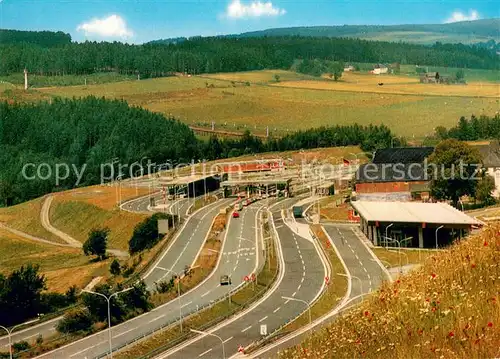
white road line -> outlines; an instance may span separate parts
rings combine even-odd
[[[164,314],[159,316],[155,318],[154,318],[147,323],[151,323],[153,322],[160,319],[166,315]]]
[[[112,338],[117,338],[126,334],[136,329],[137,328],[134,328],[130,329],[115,336]]]
[[[36,336],[40,334],[38,333],[31,335],[22,339],[23,340],[27,340],[28,339]]]
[[[264,317],[259,320],[259,323],[267,319],[269,317],[267,316]]]
[[[278,229],[283,227],[283,225],[279,225],[281,226],[277,226],[274,228]]]
[[[274,313],[278,312],[281,308],[282,307],[280,307],[276,308],[273,312]]]
[[[154,267],[164,271],[168,271],[166,268],[159,266]]]
[[[295,291],[292,295],[292,297],[295,297],[296,293]]]
[[[210,290],[206,292],[202,295],[200,296],[203,297],[209,294],[211,291]]]
[[[367,273],[368,273],[367,269],[365,268],[367,267],[363,267],[363,270]]]
[[[358,261],[359,259],[359,258],[357,254],[355,254],[355,257]]]
[[[70,358],[76,356],[85,352],[90,349],[90,348],[91,347],[87,348],[78,352],[74,354],[70,355]]]
[[[222,342],[223,343],[225,343],[231,340],[232,339],[234,338],[232,337],[231,337],[227,339]]]
[[[248,326],[248,327],[242,330],[241,332],[243,333],[250,329],[252,326]]]
[[[301,291],[300,290],[302,284],[299,284],[297,288],[297,291]]]
[[[199,355],[198,357],[201,357],[206,354],[212,351],[212,348],[209,349]]]
[[[181,308],[183,308],[193,303],[192,302],[191,300],[190,302],[184,304],[184,306],[183,304]]]

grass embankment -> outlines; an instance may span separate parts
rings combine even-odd
[[[342,316],[332,325],[314,334],[312,340],[314,350],[305,350],[300,346],[286,350],[280,354],[279,358],[351,358],[355,357],[378,358],[469,358],[473,359],[494,358],[500,356],[500,298],[499,294],[500,266],[500,225],[486,228],[480,233],[427,258],[422,268],[403,276],[391,285],[387,283],[377,292],[359,306]]]
[[[397,247],[387,247],[389,248],[376,247],[371,249],[375,254],[387,268],[395,267],[399,267],[401,265],[414,264],[412,265],[424,263],[427,258],[440,252],[439,250],[437,251],[425,249],[424,250],[403,248],[401,250],[401,257],[399,254]]]
[[[128,250],[128,242],[132,235],[135,226],[149,216],[142,214],[138,214],[125,211],[120,211],[116,205],[115,196],[115,188],[106,186],[95,186],[83,189],[73,190],[56,194],[50,210],[50,220],[52,225],[58,229],[68,234],[82,243],[86,241],[88,234],[91,229],[98,227],[109,227],[111,231],[109,236],[108,247],[114,249]],[[135,197],[137,193],[135,188],[122,187],[121,191],[122,201]],[[144,189],[140,190],[139,195],[144,193]]]
[[[331,246],[329,241],[322,229],[321,225],[313,225],[311,227],[317,239],[328,259],[331,267],[331,277],[328,286],[321,296],[311,308],[311,316],[313,321],[333,310],[342,299],[347,291],[347,278],[335,275],[337,273],[345,273],[345,270],[340,260]],[[307,311],[303,314],[284,328],[288,332],[296,330],[309,323],[309,316]]]
[[[137,76],[131,76],[120,74],[113,72],[108,72],[104,73],[99,73],[84,75],[61,75],[49,76],[34,74],[29,74],[29,84],[30,88],[50,87],[57,86],[65,86],[86,85],[84,84],[91,85],[106,83],[132,80],[136,80]],[[5,81],[20,86],[24,85],[24,73],[15,73],[7,76],[1,76],[0,81]]]
[[[173,325],[144,340],[137,343],[115,354],[114,357],[118,359],[134,359],[142,357],[148,357],[162,352],[188,338],[192,335],[190,328],[202,330],[207,329],[211,327],[248,306],[262,296],[269,288],[276,278],[278,267],[274,244],[273,240],[266,240],[267,254],[271,256],[267,259],[261,272],[257,274],[257,283],[245,285],[231,297],[231,303],[227,300],[223,300],[210,307],[184,319],[182,334],[178,325]],[[269,238],[270,232],[265,221],[264,234],[264,238]]]
[[[96,263],[89,263],[89,258],[84,256],[81,250],[72,248],[58,247],[43,243],[29,240],[11,233],[7,231],[0,229],[0,273],[6,275],[13,271],[18,269],[27,263],[31,263],[40,266],[40,271],[44,274],[47,279],[47,290],[64,293],[72,284],[82,289],[95,276],[100,275],[108,270],[109,263],[107,261]]]

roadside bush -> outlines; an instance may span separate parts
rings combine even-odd
[[[163,213],[155,213],[155,214],[136,225],[132,236],[129,242],[129,252],[132,254],[151,248],[160,240],[160,236],[158,232],[158,220],[163,219],[167,219],[169,222],[169,228],[173,221],[173,216]]]
[[[117,259],[114,259],[110,266],[110,273],[114,275],[119,275],[121,272],[121,268],[120,264]]]
[[[12,345],[13,351],[18,352],[24,351],[29,349],[30,347],[29,343],[26,341],[25,340],[17,342]]]
[[[92,317],[87,309],[76,309],[67,312],[64,316],[62,320],[58,323],[56,328],[58,332],[65,333],[73,333],[83,331],[89,331],[93,324]]]

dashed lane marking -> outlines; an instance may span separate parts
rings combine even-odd
[[[249,326],[247,327],[241,331],[243,333],[250,329],[251,329],[252,326]]]

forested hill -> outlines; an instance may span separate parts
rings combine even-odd
[[[104,71],[115,71],[128,74],[137,72],[143,76],[158,76],[171,72],[207,73],[270,69],[289,69],[297,59],[321,59],[350,62],[387,63],[398,62],[402,64],[411,64],[468,68],[498,69],[499,65],[499,57],[491,51],[473,46],[442,44],[427,46],[388,42],[368,41],[354,39],[338,38],[278,37],[250,38],[222,38],[215,37],[192,39],[175,44],[156,44],[130,45],[117,42],[109,43],[85,42],[47,48],[36,45],[0,45],[0,75],[21,72],[26,67],[30,73],[47,74],[85,74]]]
[[[70,44],[72,39],[70,35],[66,33],[60,31],[56,32],[46,31],[24,31],[0,29],[0,45],[13,44],[20,44],[25,43],[38,45],[44,47],[48,47],[64,45]]]
[[[283,28],[277,28],[245,33],[234,36],[243,37],[282,36],[338,37],[347,37],[354,38],[379,40],[403,41],[422,44],[432,44],[438,41],[446,43],[470,43],[485,42],[489,40],[500,42],[500,18],[488,19],[458,22],[446,24],[420,24],[398,25],[354,25],[332,26],[295,27]]]

